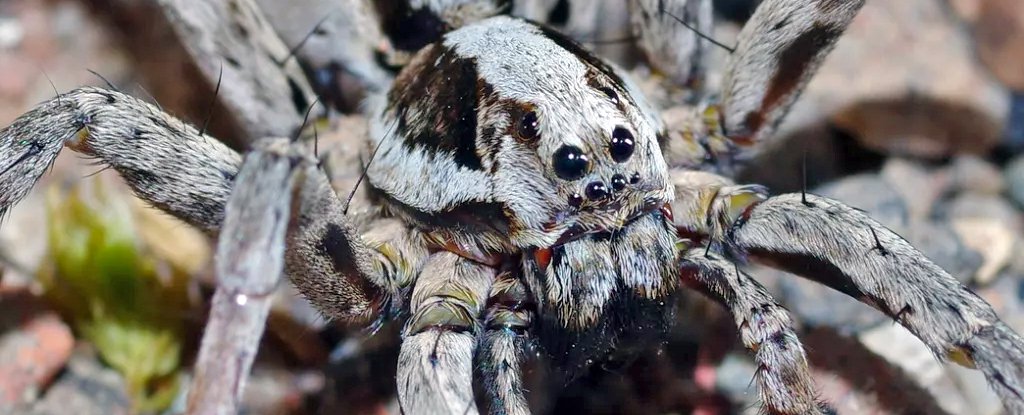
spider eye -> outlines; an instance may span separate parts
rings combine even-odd
[[[613,130],[611,142],[609,148],[610,153],[613,159],[617,162],[624,162],[630,158],[634,151],[635,143],[633,134],[625,128],[620,126]]]
[[[620,191],[625,189],[627,181],[625,177],[621,174],[617,174],[613,176],[611,181],[612,187],[615,191]]]
[[[579,147],[573,146],[561,146],[555,153],[553,157],[553,164],[556,174],[561,178],[565,180],[576,180],[583,177],[589,166],[589,161],[587,157]]]
[[[572,207],[576,208],[580,207],[583,201],[583,197],[579,194],[578,193],[574,193],[570,196],[569,201],[569,205]]]
[[[523,115],[520,119],[516,130],[519,138],[525,141],[534,141],[539,137],[538,124],[538,118],[535,111],[529,111]]]

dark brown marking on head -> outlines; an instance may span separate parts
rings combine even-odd
[[[600,58],[583,48],[579,43],[565,35],[551,28],[544,25],[538,25],[539,29],[544,36],[575,56],[591,68],[595,69],[602,75],[610,79],[613,84],[620,88],[624,87],[625,82],[614,69]],[[625,97],[634,106],[633,98],[620,89],[620,98]]]
[[[477,139],[478,108],[481,101],[490,99],[494,92],[492,87],[477,77],[476,59],[459,57],[456,52],[439,45],[432,45],[422,51],[409,66],[397,77],[393,87],[388,94],[388,109],[394,112],[398,119],[397,134],[404,136],[403,144],[408,148],[421,148],[432,154],[450,156],[457,165],[475,170],[482,170],[481,156],[477,152]]]

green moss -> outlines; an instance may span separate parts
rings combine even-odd
[[[188,276],[175,271],[147,253],[136,234],[127,197],[104,192],[98,180],[89,185],[62,193],[53,190],[48,200],[48,235],[52,265],[41,271],[40,278],[48,299],[65,313],[81,336],[94,344],[103,360],[123,375],[137,411],[146,412],[158,411],[169,406],[179,388],[179,373],[182,345],[183,317],[189,311],[186,293]]]

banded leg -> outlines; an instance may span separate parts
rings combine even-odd
[[[863,5],[865,0],[766,0],[759,5],[740,33],[735,51],[730,55],[723,87],[721,107],[724,133],[741,150],[754,152],[769,138],[841,35]]]
[[[804,350],[792,327],[792,321],[787,311],[775,301],[763,286],[739,270],[734,264],[715,254],[705,254],[703,249],[692,249],[685,252],[681,260],[681,278],[685,285],[702,293],[724,306],[732,313],[744,344],[754,355],[758,368],[755,374],[765,412],[773,414],[824,414],[834,412],[817,399]]]
[[[1024,340],[997,317],[990,306],[900,237],[860,211],[833,200],[812,195],[786,194],[751,204],[727,232],[726,249],[735,257],[746,258],[791,272],[831,287],[878,309],[908,329],[919,338],[942,360],[952,360],[963,365],[980,369],[1011,413],[1024,413]]]
[[[397,375],[399,403],[406,414],[478,414],[473,393],[473,358],[477,343],[477,336],[481,331],[480,316],[495,278],[495,269],[468,260],[450,252],[440,252],[429,256],[413,290],[410,306],[411,317],[404,328]]]
[[[79,88],[45,102],[18,118],[9,126],[0,130],[0,217],[26,195],[66,146],[118,171],[138,196],[161,210],[211,234],[218,232],[224,220],[224,210],[241,163],[241,156],[218,141],[147,103],[122,93],[98,88]],[[379,314],[396,288],[391,277],[397,270],[386,257],[362,241],[343,215],[342,205],[314,162],[309,164],[302,173],[306,179],[297,200],[299,214],[288,229],[285,272],[302,292],[328,317],[364,321]]]
[[[663,114],[667,127],[664,154],[669,166],[721,172],[730,174],[767,145],[776,128],[863,4],[865,0],[763,0],[740,32],[737,43],[728,60],[719,103],[694,109],[683,107],[670,109]]]
[[[489,413],[495,415],[526,415],[530,413],[523,381],[523,365],[527,358],[527,352],[533,347],[528,332],[532,324],[534,304],[530,298],[525,286],[512,273],[503,273],[498,276],[492,289],[484,322],[484,333],[476,359],[480,377],[486,394]]]

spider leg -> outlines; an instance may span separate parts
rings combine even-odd
[[[167,115],[154,106],[119,92],[99,88],[85,87],[68,92],[37,106],[0,131],[0,215],[24,197],[54,161],[64,146],[109,165],[121,174],[138,196],[159,208],[211,234],[222,224],[228,196],[241,163],[241,156],[212,137],[200,134],[199,130]]]
[[[292,53],[267,21],[262,9],[252,0],[237,0],[230,2],[215,0],[161,0],[156,2],[195,63],[210,85],[221,83],[218,98],[228,109],[237,126],[244,131],[243,137],[249,144],[264,137],[288,136],[302,125],[304,113],[313,101],[314,94],[297,60],[286,58]]]
[[[725,248],[734,257],[750,259],[800,275],[833,288],[880,310],[901,324],[918,337],[940,358],[980,369],[1011,413],[1024,413],[1024,340],[997,317],[990,306],[903,239],[862,212],[833,200],[809,194],[787,194],[760,201],[750,201],[726,232]]]
[[[456,414],[477,414],[473,390],[473,359],[477,344],[477,336],[481,332],[480,317],[495,279],[495,269],[476,263],[449,252],[438,252],[428,258],[413,289],[410,305],[411,316],[403,330],[403,338],[398,364],[397,383],[400,406],[407,413]]]
[[[189,397],[189,413],[236,413],[247,377],[259,345],[271,304],[271,294],[279,283],[284,267],[285,239],[293,198],[298,194],[301,172],[292,162],[306,158],[292,150],[284,140],[260,141],[261,148],[247,155],[226,208],[226,220],[219,237],[216,261],[218,285],[212,301],[209,323],[205,329]]]
[[[427,2],[407,0],[374,1],[384,34],[390,41],[392,47],[398,51],[414,53],[428,44],[438,41],[447,32],[480,20],[509,11],[511,2],[500,0],[436,0]]]
[[[696,109],[684,107],[670,109],[663,114],[667,127],[663,146],[666,159],[670,166],[716,171],[730,174],[767,145],[776,128],[863,4],[865,0],[766,0],[761,2],[742,30],[727,62],[720,98],[717,105],[706,105]],[[669,37],[664,39],[665,45],[672,43],[688,51],[687,42]],[[642,4],[651,4],[642,0],[633,0]],[[659,37],[645,32],[645,36]],[[675,34],[681,39],[685,34]],[[652,46],[645,46],[649,53]]]
[[[651,65],[679,86],[694,86],[699,88],[703,83],[705,55],[710,42],[702,38],[697,32],[708,36],[712,30],[712,5],[710,0],[630,0],[629,4],[632,29],[639,36],[638,43]]]
[[[524,284],[512,273],[501,273],[492,287],[484,322],[484,333],[476,356],[477,365],[489,406],[488,412],[495,415],[525,415],[530,413],[522,377],[523,364],[527,358],[527,353],[533,346],[528,334],[533,318],[533,303]]]
[[[100,161],[118,171],[139,197],[156,207],[211,234],[217,233],[224,221],[225,206],[241,164],[241,157],[222,143],[145,102],[118,92],[92,87],[76,89],[37,106],[0,131],[0,216],[27,194],[65,146]],[[408,270],[392,261],[393,255],[385,255],[362,240],[344,215],[343,208],[324,175],[314,163],[304,167],[304,179],[287,237],[286,272],[299,289],[328,317],[365,321],[380,315],[397,290],[393,277]]]
[[[721,105],[722,129],[735,148],[736,156],[742,159],[755,153],[773,134],[777,126],[864,3],[864,0],[766,0],[759,5],[740,33],[735,51],[730,55],[723,87]]]
[[[765,412],[773,414],[816,414],[835,413],[816,398],[816,394],[803,347],[792,327],[792,321],[787,311],[776,302],[762,285],[739,270],[736,265],[716,254],[705,254],[704,249],[689,249],[683,253],[680,263],[683,284],[704,294],[725,307],[732,313],[744,344],[754,355],[758,368],[755,374]]]

